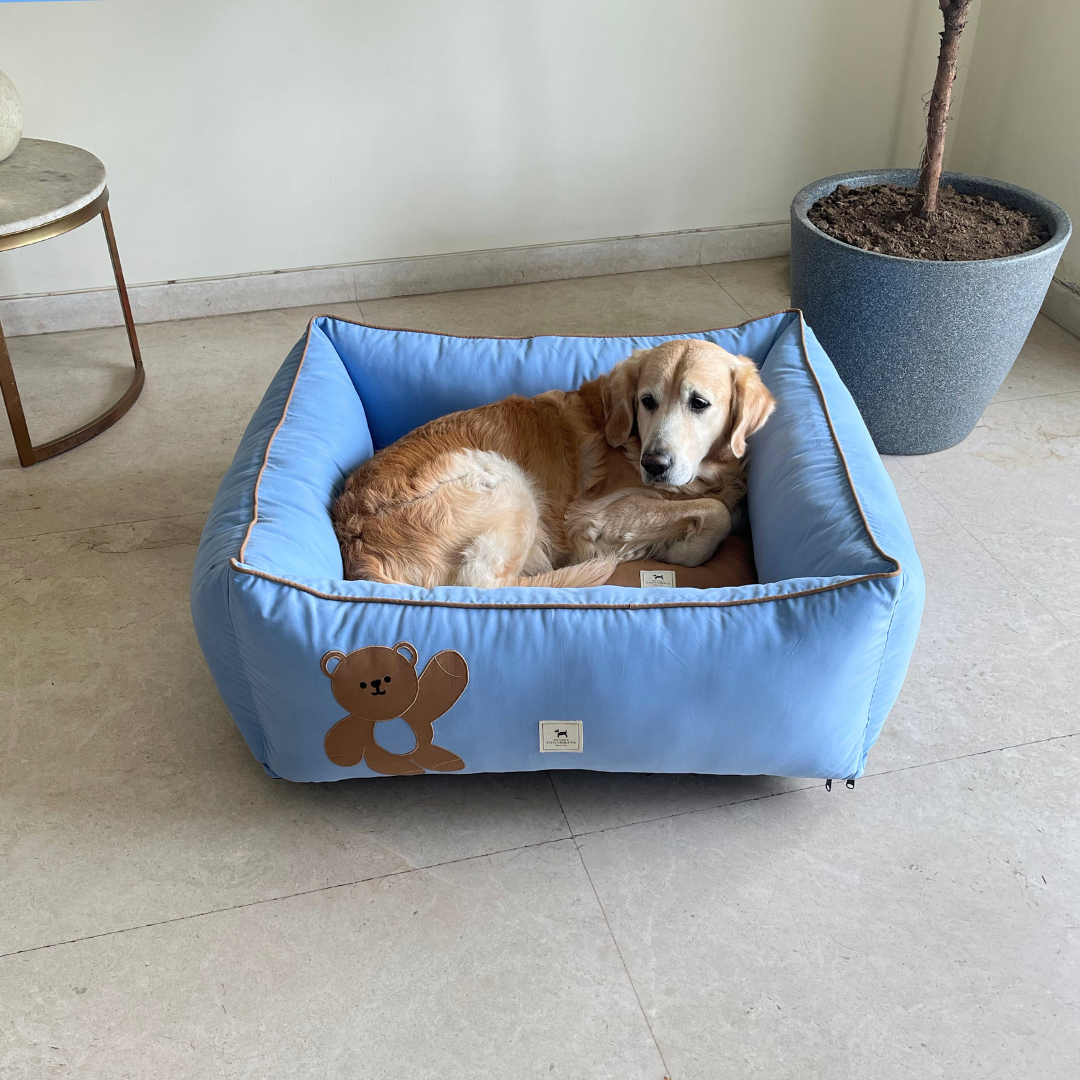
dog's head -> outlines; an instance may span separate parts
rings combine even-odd
[[[698,479],[709,480],[718,475],[723,465],[744,456],[747,438],[764,424],[776,405],[751,359],[730,354],[714,343],[695,339],[677,339],[635,354],[612,369],[602,385],[605,414],[605,437],[612,446],[626,446],[636,429],[641,444],[640,469],[643,484],[678,488]]]

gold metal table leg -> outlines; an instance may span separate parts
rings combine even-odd
[[[91,439],[115,423],[129,410],[141,393],[144,383],[144,370],[131,309],[107,203],[107,188],[99,199],[101,216],[135,369],[131,382],[121,398],[105,411],[78,429],[58,438],[36,446],[31,441],[3,330],[0,325],[0,386],[21,465],[25,467],[60,454]]]

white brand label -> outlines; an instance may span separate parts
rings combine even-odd
[[[640,576],[641,588],[652,588],[663,587],[672,588],[676,587],[676,576],[674,570],[640,570]]]
[[[539,721],[540,752],[583,752],[583,721]]]

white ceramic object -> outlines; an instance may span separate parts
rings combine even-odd
[[[0,162],[9,157],[19,143],[22,135],[23,113],[21,100],[15,86],[5,74],[0,70]]]

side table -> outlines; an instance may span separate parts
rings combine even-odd
[[[75,431],[35,447],[31,440],[4,335],[0,325],[0,386],[21,465],[26,467],[81,445],[112,425],[130,409],[143,388],[145,374],[108,206],[109,195],[103,163],[87,151],[67,144],[24,138],[10,157],[0,163],[0,252],[42,241],[70,231],[101,215],[135,371],[126,392],[108,409]]]

